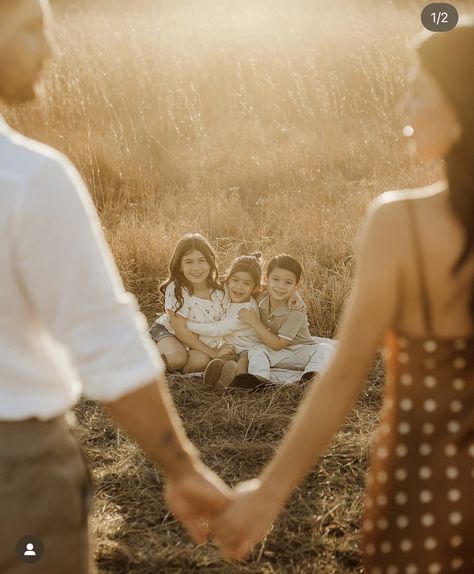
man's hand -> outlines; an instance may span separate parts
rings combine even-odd
[[[207,528],[202,522],[213,518],[225,509],[231,497],[232,492],[222,481],[199,460],[196,450],[186,437],[179,418],[174,408],[164,378],[139,388],[112,402],[106,404],[108,410],[113,418],[130,436],[134,438],[152,460],[164,470],[167,480],[165,495],[168,506],[173,513],[185,526],[196,543],[203,543],[207,537]]]
[[[271,493],[263,488],[259,480],[256,479],[239,484],[235,491],[235,497],[223,514],[214,521],[212,531],[224,557],[228,559],[241,560],[250,552],[253,545],[261,540],[267,533],[272,523],[279,513],[284,504],[284,500],[279,493]]]
[[[232,498],[232,491],[221,479],[205,466],[201,465],[199,467],[181,476],[168,479],[165,491],[165,498],[168,506],[177,519],[182,522],[196,544],[202,544],[207,540],[209,528],[208,524],[219,514],[223,512]]]
[[[254,327],[260,323],[260,318],[259,314],[257,310],[244,308],[239,311],[238,316],[239,320],[246,324]]]

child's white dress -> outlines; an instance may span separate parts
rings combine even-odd
[[[186,288],[182,287],[182,292],[184,303],[178,311],[178,301],[175,294],[175,283],[171,282],[166,288],[164,306],[165,312],[157,318],[156,323],[160,324],[166,328],[170,333],[175,334],[168,315],[166,311],[170,310],[174,311],[188,321],[192,322],[197,325],[209,325],[214,324],[222,319],[224,315],[223,303],[225,294],[223,290],[217,289],[212,291],[210,300],[200,298],[190,293]],[[198,335],[200,340],[211,348],[217,348],[221,341],[221,336],[204,335]]]

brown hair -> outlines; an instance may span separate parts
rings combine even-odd
[[[417,50],[423,67],[434,78],[453,107],[462,127],[461,137],[452,147],[445,158],[445,166],[449,187],[449,198],[452,209],[463,228],[465,239],[463,248],[452,270],[453,275],[458,273],[474,250],[474,84],[474,25],[471,21],[468,25],[461,25],[448,32],[432,34],[419,44]],[[471,286],[470,314],[474,323],[474,279]]]
[[[218,274],[215,260],[216,256],[209,242],[201,235],[197,233],[184,235],[178,242],[175,248],[169,264],[169,278],[159,286],[163,298],[167,287],[170,283],[175,282],[174,292],[178,305],[175,311],[179,310],[184,305],[184,300],[182,290],[184,288],[191,294],[193,294],[193,287],[186,279],[181,270],[181,261],[184,255],[190,251],[197,250],[202,253],[210,267],[210,272],[207,281],[208,285],[212,291],[222,288],[218,280]]]
[[[281,254],[273,257],[268,264],[267,273],[268,276],[275,268],[283,269],[289,271],[295,275],[297,284],[300,280],[302,272],[302,268],[300,264],[296,259],[289,255],[285,254]]]
[[[260,262],[262,253],[256,252],[249,255],[244,255],[236,258],[232,264],[226,276],[225,282],[227,282],[231,275],[241,271],[249,273],[255,283],[255,286],[252,292],[259,292],[261,285],[262,271],[262,267]]]

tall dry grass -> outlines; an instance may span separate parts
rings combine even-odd
[[[265,0],[232,2],[215,0],[145,1],[132,5],[110,1],[60,10],[52,31],[56,56],[46,75],[43,96],[37,103],[7,113],[7,119],[21,131],[63,150],[78,166],[90,187],[125,284],[136,296],[148,320],[159,310],[158,283],[165,277],[168,259],[179,235],[195,230],[207,235],[216,248],[223,271],[236,255],[260,249],[266,258],[284,250],[300,259],[305,270],[302,294],[308,306],[311,325],[317,334],[333,335],[351,283],[357,234],[369,200],[384,190],[429,183],[437,177],[439,166],[413,164],[404,152],[396,106],[404,87],[409,41],[420,26],[416,3],[371,3]],[[163,506],[160,476],[126,437],[115,431],[97,406],[85,400],[78,409],[81,436],[88,450],[98,488],[93,524],[97,540],[96,560],[102,572],[182,572],[207,570],[214,572],[360,572],[359,525],[363,484],[372,433],[380,403],[382,377],[379,367],[373,373],[359,403],[320,466],[297,491],[274,531],[244,565],[224,564],[210,546],[195,549]],[[189,434],[202,451],[203,459],[231,483],[255,474],[273,452],[301,398],[302,389],[286,388],[273,395],[251,396],[228,394],[219,397],[199,387],[199,382],[171,378],[171,389]]]
[[[53,31],[56,56],[45,79],[44,97],[35,104],[8,116],[22,131],[62,149],[81,169],[99,209],[126,284],[137,296],[148,319],[157,311],[157,283],[166,273],[166,262],[179,235],[200,230],[216,244],[223,270],[239,252],[260,249],[267,257],[276,251],[287,251],[302,259],[306,271],[304,291],[315,328],[323,334],[333,334],[336,319],[349,287],[354,238],[369,200],[384,189],[428,181],[426,170],[410,164],[404,152],[395,107],[404,86],[408,40],[419,27],[417,14],[388,4],[375,10],[363,3],[359,8],[344,0],[326,6],[321,2],[295,1],[290,10],[287,2],[188,1],[175,3],[161,2],[140,3],[142,10],[126,9],[116,12],[93,6],[60,14]]]

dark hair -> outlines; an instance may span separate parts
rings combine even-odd
[[[243,255],[236,258],[232,264],[231,267],[227,273],[225,281],[227,282],[230,276],[240,271],[246,272],[250,274],[255,283],[255,286],[253,292],[259,291],[261,286],[262,268],[260,261],[262,253],[256,252],[249,255]]]
[[[449,189],[449,200],[456,217],[463,227],[465,238],[464,246],[452,269],[453,274],[458,273],[474,250],[474,26],[472,22],[468,25],[461,25],[448,32],[431,34],[419,44],[417,49],[422,66],[434,78],[453,107],[461,124],[462,130],[460,138],[449,151],[445,159],[445,166]],[[472,281],[470,303],[470,314],[474,322],[474,280]]]
[[[183,236],[177,243],[169,264],[169,276],[166,281],[160,285],[160,291],[163,297],[164,297],[167,286],[173,281],[175,285],[174,292],[178,305],[175,311],[179,310],[183,306],[184,302],[182,291],[183,287],[191,294],[193,294],[193,287],[186,279],[181,270],[181,261],[184,255],[190,251],[197,250],[202,253],[210,267],[210,271],[207,282],[212,291],[222,288],[218,281],[218,274],[215,260],[216,256],[209,242],[201,234],[195,233]]]
[[[294,258],[289,255],[285,254],[281,254],[273,257],[270,261],[267,268],[267,276],[276,268],[284,269],[291,272],[296,276],[296,282],[298,283],[300,279],[302,272],[302,268],[299,262]]]

